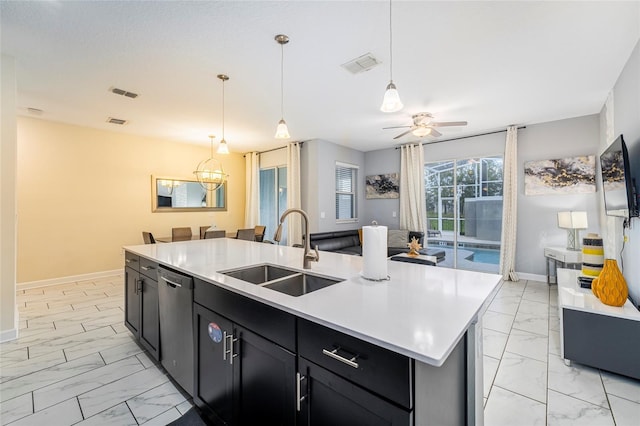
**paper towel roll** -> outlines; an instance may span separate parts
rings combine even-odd
[[[362,246],[363,265],[362,276],[367,279],[376,280],[380,280],[387,279],[387,226],[363,226],[363,248]]]

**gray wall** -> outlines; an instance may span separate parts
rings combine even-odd
[[[587,212],[589,229],[581,231],[581,237],[590,232],[600,233],[599,197],[600,187],[597,187],[598,192],[586,194],[552,195],[524,196],[524,163],[529,161],[562,158],[583,155],[597,155],[599,140],[599,115],[591,115],[581,117],[528,126],[518,133],[518,234],[516,252],[516,271],[544,275],[546,274],[543,250],[545,246],[557,246],[566,247],[566,231],[557,227],[557,212],[567,210],[581,210]]]
[[[614,88],[614,137],[623,133],[629,152],[632,172],[636,179],[636,189],[640,191],[640,40],[636,45]],[[631,228],[627,230],[628,241],[625,245],[622,257],[624,268],[624,275],[628,285],[630,293],[636,304],[640,304],[640,260],[640,218],[633,218],[631,222]],[[617,234],[616,239],[620,243],[622,236]],[[607,257],[614,257],[618,255],[606,253]]]
[[[364,199],[365,185],[364,180],[365,156],[363,152],[322,140],[316,139],[304,143],[301,155],[301,188],[302,208],[310,214],[310,232],[322,232],[355,229],[360,228],[363,224],[362,218],[365,213]],[[357,195],[358,222],[342,223],[336,223],[335,200],[335,168],[336,162],[352,164],[359,167],[357,182],[358,182]]]
[[[542,250],[547,246],[566,246],[566,231],[557,227],[557,212],[563,210],[586,210],[588,215],[589,229],[581,232],[583,236],[588,232],[600,232],[597,193],[568,195],[524,196],[524,163],[528,161],[569,157],[581,155],[597,154],[599,133],[599,117],[595,115],[576,118],[528,126],[518,132],[518,228],[516,266],[516,271],[525,273],[546,275],[545,259]],[[441,143],[432,143],[424,146],[425,162],[431,162],[480,156],[503,155],[506,133],[500,133]],[[374,220],[393,229],[399,228],[399,217],[391,217],[394,211],[399,213],[399,200],[365,200],[366,212],[364,217],[367,224]],[[400,150],[393,149],[365,152],[366,175],[396,172],[400,171]]]
[[[386,226],[390,229],[399,229],[399,199],[364,199],[364,211],[362,225],[369,225],[374,219],[378,224]],[[365,152],[365,166],[362,178],[364,179],[366,176],[391,173],[400,173],[400,149],[391,148],[389,149]]]

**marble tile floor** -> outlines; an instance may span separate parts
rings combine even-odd
[[[70,283],[18,292],[21,338],[0,345],[0,425],[166,425],[180,416],[193,405],[171,382],[164,371],[136,344],[123,324],[123,277],[119,275],[98,280]],[[559,324],[556,287],[540,282],[522,280],[502,284],[483,317],[485,425],[604,425],[637,425],[640,418],[640,381],[575,364],[567,367],[559,355]]]
[[[117,275],[97,280],[77,282],[20,291],[17,295],[20,324],[20,339],[0,344],[0,425],[139,425],[164,425],[178,418],[192,406],[189,398],[174,386],[163,368],[156,364],[135,342],[123,323],[124,313],[123,275]]]

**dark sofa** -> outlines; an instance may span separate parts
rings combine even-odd
[[[330,232],[314,233],[310,234],[310,241],[312,249],[318,246],[318,250],[355,255],[362,255],[362,248],[359,235],[357,228],[356,230],[336,231]],[[419,253],[426,255],[435,256],[440,263],[445,257],[445,251],[437,249],[430,249],[422,248]],[[387,247],[387,257],[408,252],[409,248],[405,245],[404,247]],[[414,236],[422,246],[424,243],[424,232],[410,231],[407,243],[409,243]]]

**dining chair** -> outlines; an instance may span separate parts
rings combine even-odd
[[[263,241],[266,228],[266,226],[260,225],[259,225],[255,227],[255,241],[261,242]]]
[[[205,235],[206,231],[212,226],[200,226],[199,229],[199,238],[201,239],[205,239]]]
[[[142,234],[144,243],[147,244],[155,244],[156,242],[152,234],[153,233],[143,231]]]
[[[251,241],[255,241],[256,233],[255,235],[255,231],[254,227],[249,229],[238,229],[236,236],[236,239],[246,240]]]
[[[192,236],[192,231],[190,227],[175,227],[177,228],[172,228],[172,241],[190,240]]]
[[[210,231],[206,231],[203,239],[225,238],[226,234],[226,230],[214,230]]]

